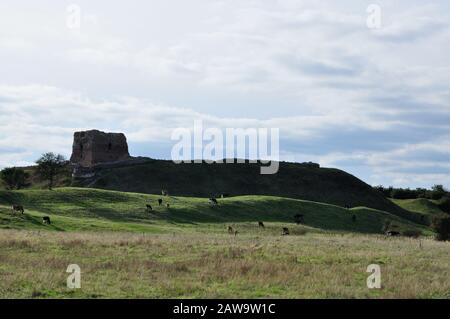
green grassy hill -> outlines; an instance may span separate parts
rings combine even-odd
[[[192,164],[186,163],[176,164],[171,161],[140,158],[133,161],[122,163],[100,165],[94,168],[95,176],[91,178],[71,178],[71,170],[68,166],[55,182],[55,186],[60,187],[71,186],[150,194],[161,194],[162,189],[168,190],[171,195],[176,196],[199,197],[219,197],[222,193],[230,196],[259,195],[299,199],[331,204],[343,207],[367,207],[388,212],[417,223],[424,223],[420,213],[411,213],[384,197],[382,193],[352,175],[340,170],[331,168],[324,168],[308,163],[295,163],[281,162],[278,173],[273,175],[260,175],[260,164],[247,163],[243,164]],[[27,167],[30,176],[28,189],[42,189],[46,186],[35,173],[35,167]]]
[[[402,229],[417,229],[429,233],[426,228],[386,212],[362,207],[357,207],[349,210],[334,205],[301,200],[267,196],[242,196],[220,199],[218,207],[211,206],[206,198],[182,197],[164,197],[164,206],[158,206],[157,200],[162,196],[81,188],[60,188],[52,191],[44,190],[0,191],[0,228],[27,229],[42,229],[66,231],[81,230],[129,231],[134,232],[158,232],[162,233],[192,231],[224,232],[227,225],[232,225],[242,232],[258,232],[257,221],[264,221],[267,225],[267,232],[279,232],[282,226],[289,226],[293,233],[308,231],[357,232],[364,233],[380,233],[384,222],[389,219]],[[26,215],[12,215],[10,207],[14,203],[24,204]],[[299,213],[304,215],[305,224],[300,226],[293,224],[293,216]],[[53,224],[49,226],[42,225],[41,220],[44,215],[51,216]],[[146,211],[146,206],[149,202],[155,209],[151,212]],[[357,217],[356,222],[352,222],[353,214]],[[170,204],[170,208],[165,207],[166,202]]]
[[[0,191],[0,298],[284,298],[449,298],[448,244],[427,238],[416,240],[405,238],[390,238],[378,235],[385,220],[391,220],[401,230],[420,230],[425,235],[432,235],[429,229],[389,213],[360,206],[349,210],[338,206],[302,200],[268,196],[241,196],[219,199],[219,207],[210,206],[207,198],[191,197],[163,197],[172,206],[158,206],[157,199],[161,196],[82,188],[58,188],[53,191],[42,190]],[[383,270],[383,289],[366,289],[367,265],[380,264]],[[82,268],[82,289],[67,289],[67,266],[74,263]],[[26,210],[24,215],[12,214],[10,206],[13,202],[23,204]],[[305,225],[294,225],[292,216],[298,213],[305,215]],[[240,232],[237,236],[229,236],[226,229],[229,224]],[[51,216],[52,225],[42,225],[42,216]],[[292,236],[281,236],[281,227],[289,227]],[[155,210],[150,213],[144,208],[150,202]],[[261,230],[256,223],[263,220],[267,228]],[[352,214],[357,216],[356,222],[352,222]]]
[[[278,173],[273,175],[260,175],[260,164],[195,164],[183,163],[178,165],[170,161],[149,159],[140,164],[113,167],[105,167],[96,169],[96,178],[75,180],[72,186],[87,187],[121,191],[155,194],[160,194],[162,189],[168,190],[171,195],[197,197],[219,196],[221,194],[228,194],[232,196],[249,195],[262,195],[301,199],[341,206],[357,207],[362,206],[391,212],[405,218],[411,218],[415,217],[387,199],[379,192],[354,176],[338,169],[320,167],[308,164],[281,162]],[[420,222],[419,218],[413,221]]]
[[[419,198],[417,199],[391,199],[395,204],[403,208],[408,211],[415,212],[427,215],[431,215],[440,214],[444,213],[436,201],[431,200],[423,198]]]

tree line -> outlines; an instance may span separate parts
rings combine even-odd
[[[389,187],[380,186],[376,186],[375,189],[379,191],[386,197],[396,199],[413,199],[422,198],[435,200],[439,200],[445,197],[450,195],[447,189],[442,185],[434,185],[431,189],[419,188],[414,189],[406,188],[395,188],[391,186]]]

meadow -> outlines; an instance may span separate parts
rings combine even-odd
[[[388,213],[362,207],[349,209],[321,203],[266,196],[248,196],[219,199],[219,207],[213,207],[205,198],[164,197],[164,202],[170,202],[170,208],[156,205],[158,195],[114,192],[90,189],[62,188],[52,191],[32,190],[8,192],[0,190],[0,298],[450,298],[450,244],[433,240],[432,231],[424,226],[415,224]],[[387,219],[398,224],[400,229],[418,229],[424,235],[418,239],[401,237],[389,238],[381,234],[382,224]],[[81,289],[70,289],[66,287],[67,267],[72,263],[81,267]],[[370,264],[380,264],[382,289],[367,289],[366,281],[370,274],[365,271]],[[27,208],[24,215],[12,214],[9,205],[20,201]],[[296,213],[305,214],[304,225],[296,225],[291,218]],[[52,225],[42,225],[42,216],[51,216]],[[240,231],[236,236],[227,233],[228,225]],[[291,235],[281,236],[281,227],[289,227]],[[145,210],[145,203],[151,203],[154,209],[151,213]],[[266,229],[258,228],[258,220],[264,221]],[[352,214],[357,216],[356,222],[352,222]]]

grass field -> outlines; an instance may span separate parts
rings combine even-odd
[[[70,231],[103,230],[111,230],[149,232],[164,232],[187,228],[200,231],[206,227],[222,233],[227,224],[242,228],[253,228],[258,221],[287,225],[293,227],[294,215],[303,213],[305,222],[304,226],[320,231],[376,233],[380,233],[384,222],[388,219],[404,229],[409,228],[422,230],[425,234],[431,234],[427,228],[413,223],[388,213],[363,207],[357,207],[349,210],[333,205],[285,198],[265,196],[243,196],[219,199],[219,206],[214,207],[209,204],[208,199],[183,197],[163,197],[164,201],[163,206],[158,206],[157,201],[162,196],[79,188],[61,188],[53,191],[43,190],[30,190],[10,192],[0,190],[0,228],[62,230]],[[15,203],[20,203],[26,207],[26,216],[11,215],[10,205]],[[54,222],[52,226],[44,226],[41,222],[42,215],[49,215]],[[146,211],[146,204],[151,204],[154,210],[150,212]],[[352,215],[356,215],[356,222],[352,222]],[[170,208],[165,207],[166,203],[170,203]]]
[[[170,208],[157,205],[158,195],[114,192],[90,189],[63,188],[52,191],[32,190],[9,192],[0,190],[0,298],[204,298],[405,298],[450,298],[450,244],[433,241],[429,229],[384,212],[362,207],[349,210],[328,204],[266,196],[248,196],[219,199],[219,207],[213,207],[203,198],[164,197],[164,201],[170,203]],[[417,229],[423,233],[422,239],[387,238],[380,234],[384,220],[391,220],[402,229]],[[382,272],[382,289],[369,290],[366,285],[366,267],[371,264],[380,264]],[[69,264],[79,264],[82,272],[82,288],[73,290],[66,288],[66,269]],[[26,210],[24,215],[12,215],[9,205],[13,203],[22,203]],[[305,215],[305,225],[294,225],[292,216],[298,213]],[[237,236],[229,235],[226,230],[229,224],[239,231]],[[51,216],[52,225],[42,225],[42,216]],[[281,227],[289,227],[291,236],[281,236]],[[145,210],[145,203],[151,203],[155,210],[150,213]],[[264,221],[266,229],[257,228],[258,220]],[[353,213],[357,216],[356,222],[351,222]]]
[[[443,214],[443,212],[440,208],[436,201],[431,200],[423,198],[419,198],[417,199],[391,199],[395,204],[409,211],[414,212],[421,213],[427,215]]]
[[[402,238],[389,239],[376,235],[307,234],[287,237],[263,234],[244,234],[236,237],[223,234],[213,234],[207,235],[195,233],[166,234],[32,232],[27,231],[2,230],[0,234],[0,276],[1,280],[0,293],[1,298],[242,298],[450,298],[449,245],[428,239],[422,241]],[[382,289],[369,290],[366,285],[366,266],[374,263],[381,266]],[[81,267],[81,289],[71,290],[66,287],[67,265],[76,263]]]

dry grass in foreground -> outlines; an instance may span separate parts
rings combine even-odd
[[[308,234],[301,236],[239,236],[191,234],[156,235],[143,235],[123,233],[55,233],[6,230],[0,230],[0,298],[7,298],[450,298],[450,244],[426,240],[422,241],[402,238],[390,239],[374,235],[346,235]],[[383,289],[369,290],[366,285],[366,267],[373,263],[381,265]],[[66,269],[69,264],[77,264],[82,268],[81,289],[71,290],[66,287]]]

